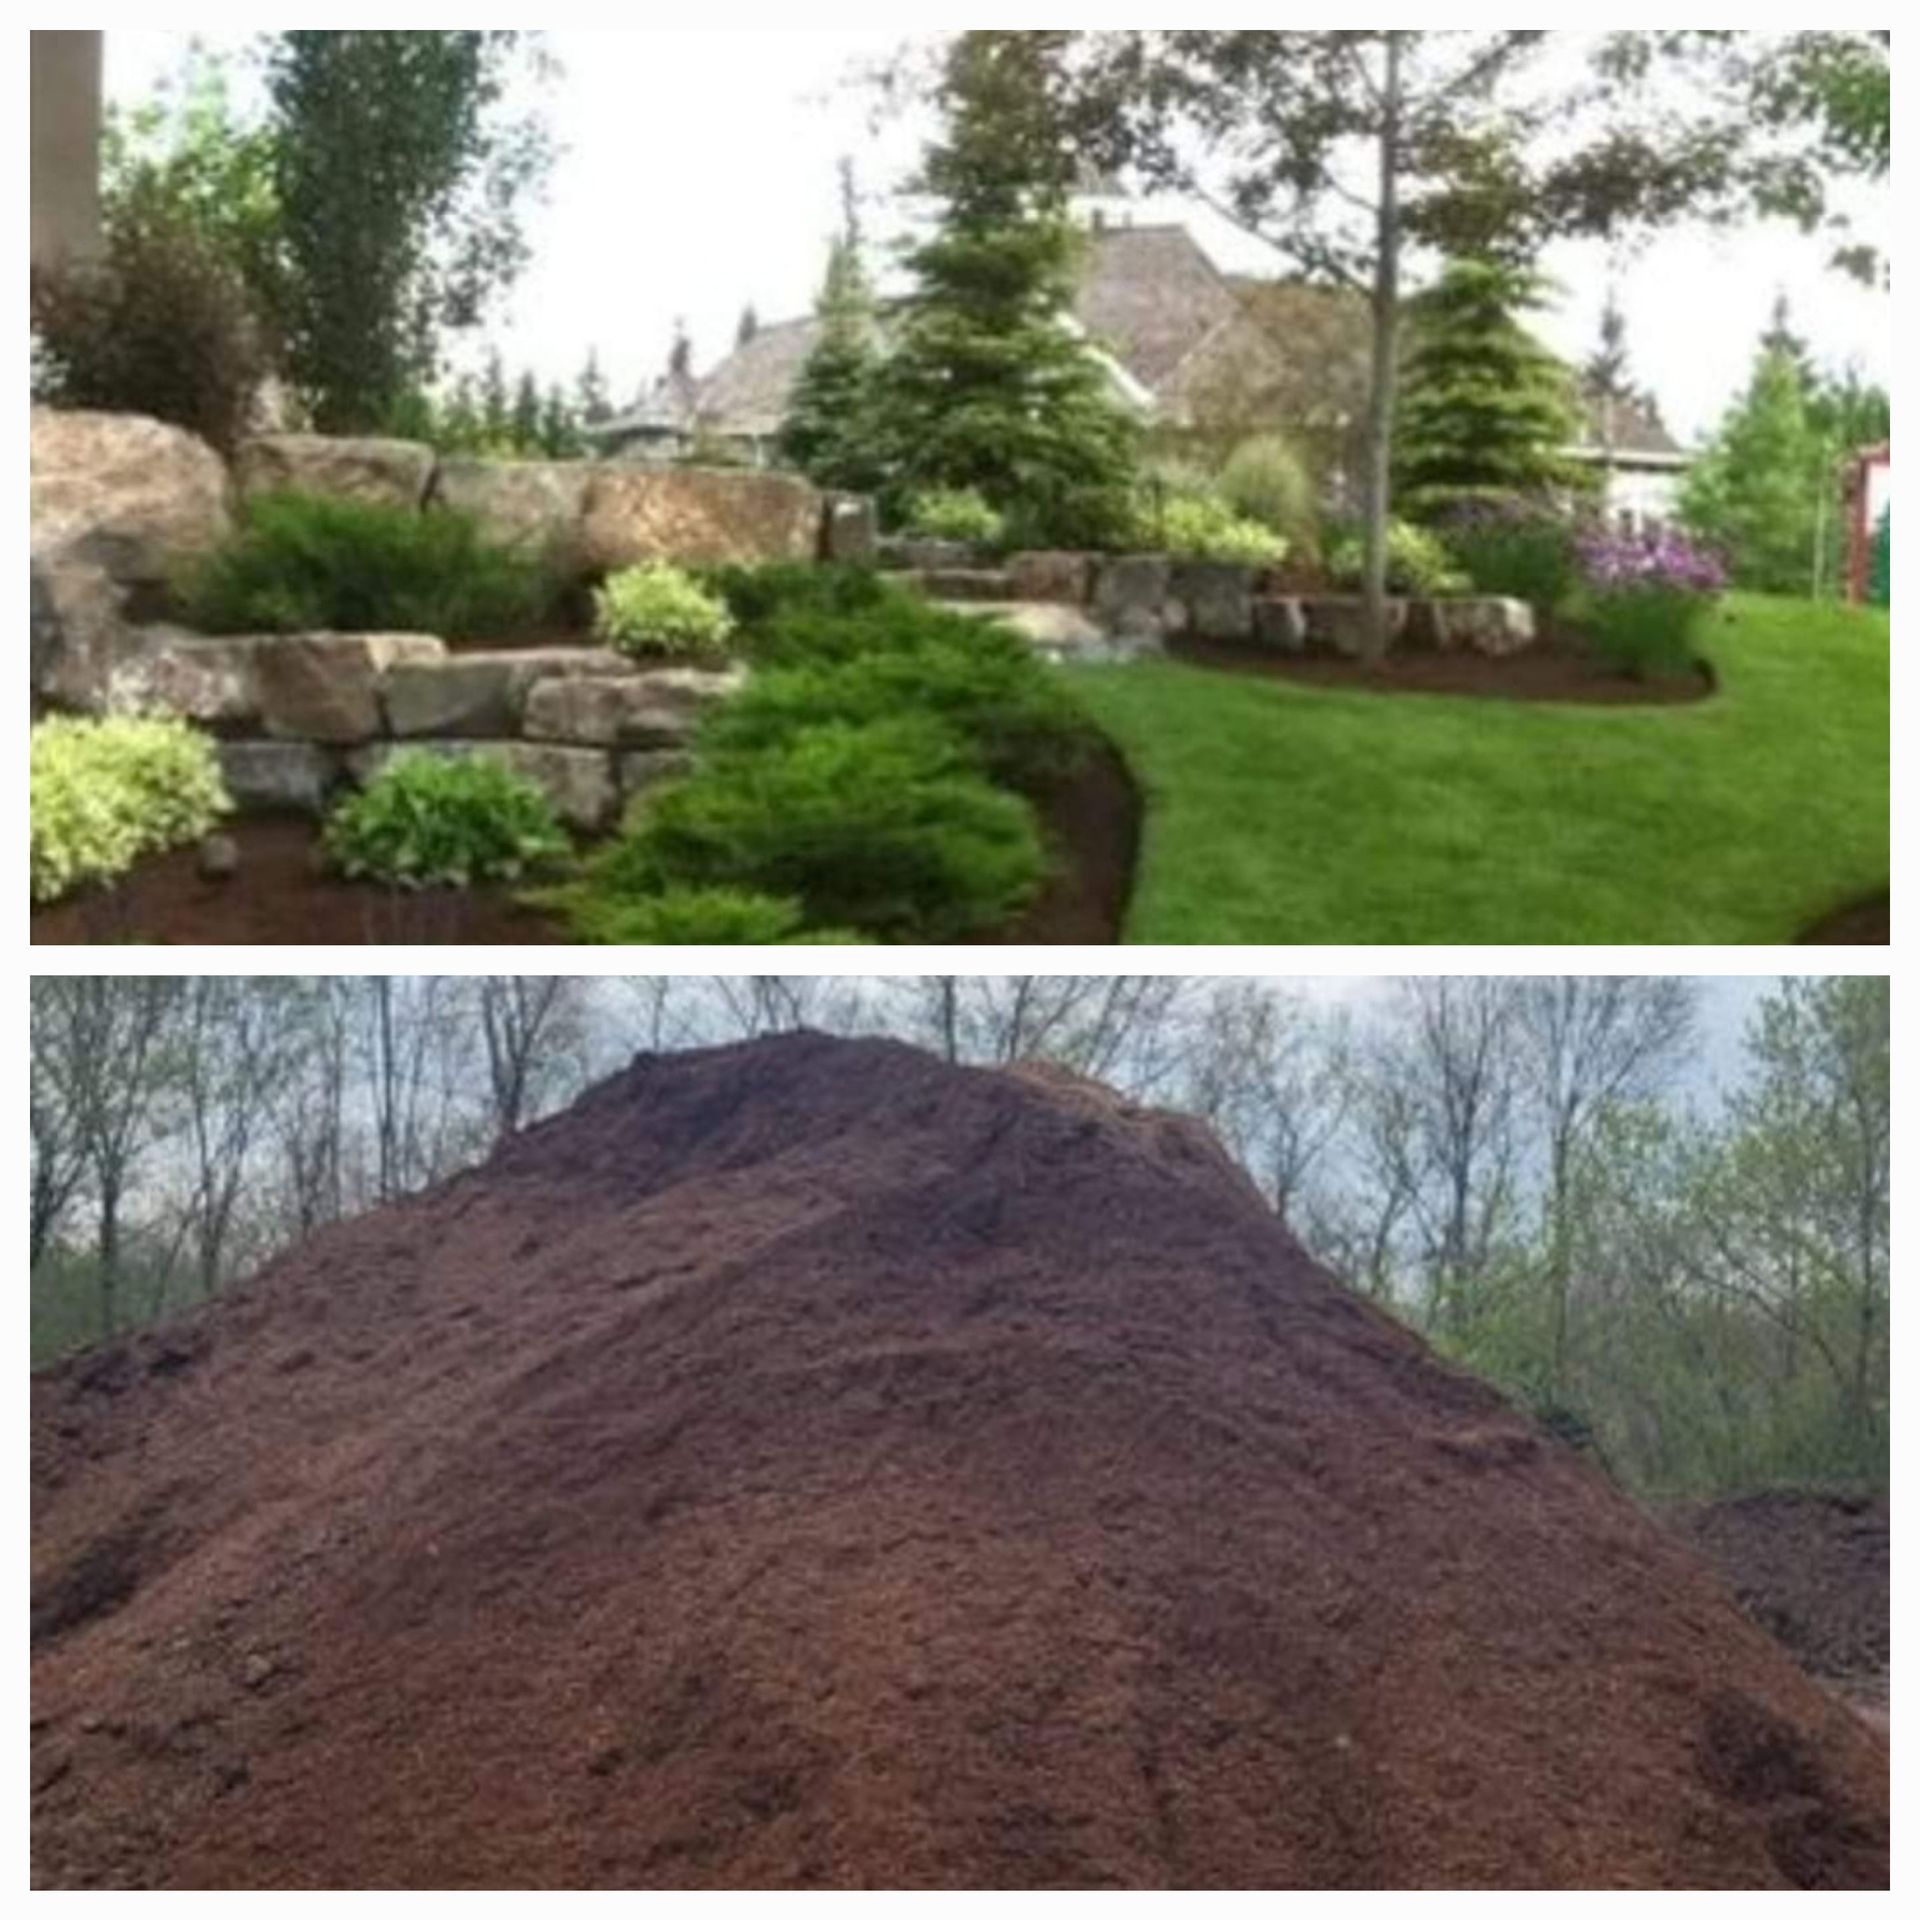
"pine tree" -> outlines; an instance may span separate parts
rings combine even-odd
[[[556,383],[549,386],[542,405],[539,438],[539,450],[550,460],[565,460],[579,458],[586,449],[578,416],[564,389]]]
[[[489,446],[500,447],[507,444],[511,431],[511,404],[505,366],[500,352],[496,349],[490,352],[482,375],[480,387],[480,425],[482,438]]]
[[[1128,524],[1138,425],[1111,388],[1109,374],[1069,321],[1079,266],[1079,238],[1067,214],[1076,163],[1052,112],[1052,83],[1068,34],[1030,30],[965,32],[952,44],[939,93],[946,131],[929,153],[920,186],[942,204],[939,230],[908,256],[916,285],[876,384],[877,431],[894,504],[926,488],[975,489],[1005,515],[1016,538],[1037,544],[1098,545],[1123,534]]]
[[[598,358],[597,349],[591,349],[575,384],[574,405],[580,421],[588,426],[597,425],[612,417],[613,411],[609,391]]]
[[[860,492],[875,491],[886,477],[873,442],[871,414],[874,374],[878,363],[874,301],[856,243],[846,234],[834,241],[817,310],[820,334],[797,379],[780,440],[781,457],[823,487]]]
[[[1800,358],[1774,329],[1765,337],[1747,390],[1728,412],[1713,442],[1690,473],[1682,494],[1682,515],[1690,527],[1727,550],[1735,582],[1758,591],[1806,594],[1824,569],[1830,529],[1839,512],[1832,456],[1809,410],[1809,396]]]
[[[441,418],[442,443],[446,450],[465,453],[475,451],[482,440],[482,426],[475,383],[471,375],[462,373],[452,384]]]
[[[514,452],[522,454],[534,454],[540,452],[542,441],[543,407],[541,393],[534,374],[530,370],[522,373],[516,386],[509,427],[509,432]]]
[[[1539,499],[1588,489],[1592,476],[1566,455],[1580,434],[1581,420],[1570,371],[1530,334],[1521,317],[1541,304],[1541,281],[1528,269],[1476,258],[1449,261],[1437,283],[1412,303],[1410,348],[1403,376],[1395,439],[1395,493],[1409,517],[1424,519],[1471,500]]]
[[[736,329],[736,349],[744,348],[756,338],[761,328],[757,308],[750,302],[742,310]]]

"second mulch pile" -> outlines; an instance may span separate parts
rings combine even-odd
[[[1700,1564],[1579,1460],[1314,1268],[1203,1133],[1064,1081],[957,1070],[897,1046],[802,1037],[640,1063],[466,1178],[322,1235],[189,1324],[84,1356],[34,1383],[34,1869],[42,1886],[1760,1886],[1886,1884],[1887,1750],[1740,1613]]]

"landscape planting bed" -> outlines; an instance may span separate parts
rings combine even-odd
[[[897,1045],[802,1036],[637,1063],[463,1178],[325,1232],[192,1318],[71,1359],[33,1381],[33,1876],[41,1887],[1868,1887],[1888,1884],[1888,1749],[1739,1609],[1697,1558],[1583,1460],[1314,1266],[1205,1132],[1058,1074],[967,1072]]]

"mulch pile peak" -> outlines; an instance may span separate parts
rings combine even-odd
[[[41,1886],[1851,1887],[1887,1883],[1887,1749],[1743,1614],[1698,1561],[1581,1460],[1314,1267],[1203,1130],[1059,1076],[960,1070],[895,1044],[799,1036],[637,1063],[467,1176],[318,1236],[194,1318],[76,1358],[34,1381],[34,1874]]]

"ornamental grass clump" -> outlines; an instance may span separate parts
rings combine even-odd
[[[726,656],[736,625],[725,600],[670,563],[652,562],[625,569],[610,576],[594,593],[594,632],[626,655],[674,658],[715,659]]]
[[[1669,529],[1643,533],[1595,532],[1578,545],[1580,620],[1597,650],[1621,670],[1636,677],[1685,671],[1695,660],[1699,633],[1728,582],[1725,564],[1719,553]]]
[[[1576,528],[1568,514],[1547,501],[1509,496],[1458,501],[1437,517],[1433,528],[1478,593],[1524,601],[1545,616],[1563,609],[1581,579]]]
[[[192,843],[204,836],[231,807],[211,739],[174,718],[126,716],[100,719],[55,716],[34,724],[30,742],[30,876],[33,901],[50,902],[84,885],[106,885],[131,869],[141,857]]]

